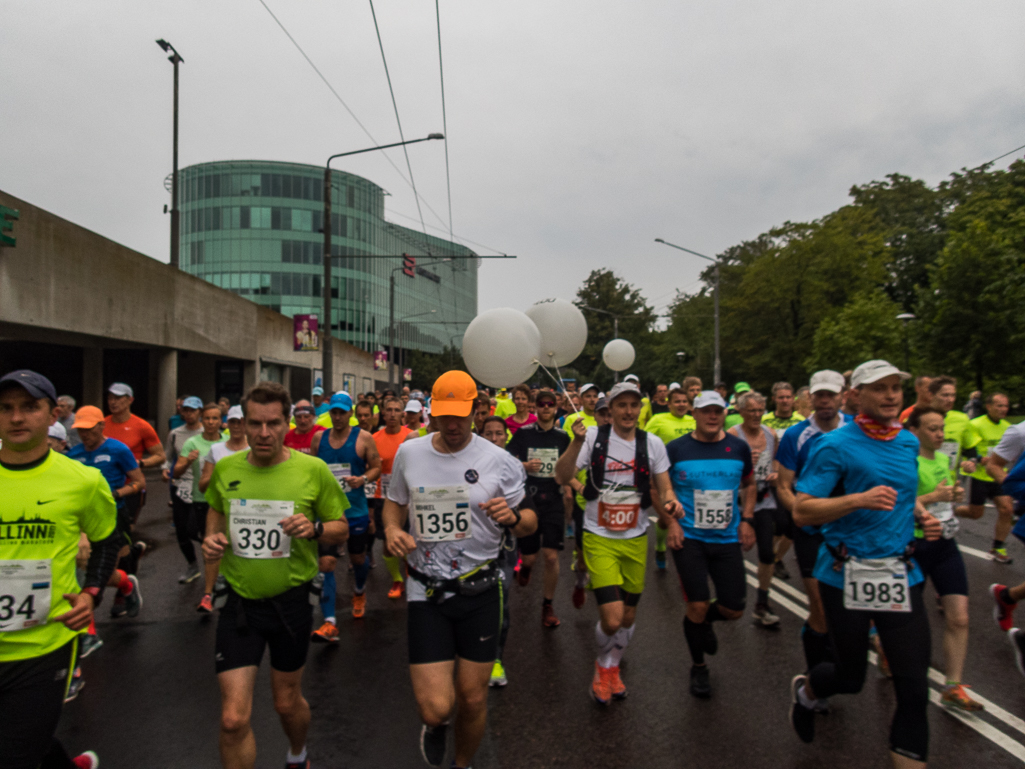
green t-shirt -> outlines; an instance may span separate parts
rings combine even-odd
[[[951,469],[951,460],[949,456],[940,451],[936,451],[932,460],[927,459],[921,455],[917,456],[918,476],[918,484],[916,496],[922,496],[930,493],[945,480],[949,486],[953,486],[955,482],[955,476]],[[921,527],[916,522],[915,529],[915,538],[924,538],[924,533]]]
[[[234,548],[260,547],[279,531],[249,528],[241,500],[251,509],[265,507],[261,502],[282,502],[293,509],[291,513],[281,513],[282,519],[291,514],[303,514],[310,520],[327,522],[341,519],[349,505],[347,498],[324,461],[293,450],[289,459],[271,467],[256,467],[248,462],[249,452],[242,452],[225,457],[216,464],[206,494],[211,509],[227,516],[226,535],[231,542],[233,522],[239,541],[226,548],[219,569],[237,594],[250,599],[262,599],[275,596],[313,579],[318,571],[317,540],[292,538],[290,544],[290,554],[286,557],[244,557],[236,554]],[[231,514],[231,500],[240,500],[235,515]]]
[[[696,422],[693,416],[687,415],[676,417],[670,411],[652,416],[644,430],[657,436],[666,444],[676,439],[692,432],[696,429]]]
[[[982,464],[982,460],[999,442],[1005,431],[1010,427],[1010,423],[1003,418],[999,423],[995,423],[985,414],[975,419],[971,420],[961,436],[962,448],[967,449],[976,448],[978,455],[976,462],[977,470],[969,476],[982,481],[993,481],[991,477],[985,470]]]
[[[946,412],[944,420],[944,441],[940,450],[949,457],[951,470],[956,473],[959,463],[962,437],[969,424],[969,418],[964,412],[953,410]]]
[[[71,641],[78,633],[51,619],[71,610],[70,604],[62,595],[81,592],[76,577],[76,559],[81,531],[94,543],[109,537],[115,528],[116,508],[109,484],[97,470],[51,450],[40,465],[26,470],[10,470],[0,466],[0,588],[0,662],[29,659],[49,654]],[[47,603],[50,610],[42,612]]]
[[[192,502],[206,502],[205,497],[200,489],[199,484],[202,473],[202,465],[211,448],[218,443],[223,442],[223,437],[213,441],[206,440],[201,434],[190,437],[184,444],[181,452],[182,456],[186,456],[193,450],[199,450],[199,456],[192,462]]]
[[[597,421],[593,415],[590,416],[581,410],[570,414],[566,416],[563,422],[563,428],[572,441],[573,437],[572,425],[577,421],[582,419],[584,423],[585,427],[597,427]]]
[[[731,413],[726,416],[723,429],[728,430],[732,427],[742,424],[744,418],[738,413]]]
[[[504,419],[516,413],[516,407],[511,398],[497,398],[494,415]]]
[[[784,418],[780,417],[774,412],[769,412],[763,415],[762,419],[762,423],[775,431],[778,439],[781,439],[784,432],[791,427],[800,423],[804,419],[794,410],[789,418]]]

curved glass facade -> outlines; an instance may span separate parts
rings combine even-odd
[[[181,248],[180,269],[286,315],[313,313],[322,317],[323,243],[323,168],[308,165],[269,161],[228,161],[196,164],[180,170]],[[370,352],[387,348],[389,340],[389,276],[397,267],[395,304],[396,346],[436,353],[461,340],[462,332],[477,312],[477,255],[464,246],[385,221],[383,189],[366,179],[340,171],[332,171],[332,335]],[[403,254],[415,256],[418,264],[413,278],[402,272]],[[441,264],[430,263],[448,256],[465,257]]]

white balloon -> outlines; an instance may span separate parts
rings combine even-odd
[[[586,345],[588,331],[585,317],[578,307],[563,299],[545,299],[536,303],[526,310],[526,315],[532,319],[538,328],[541,336],[541,363],[548,367],[569,365],[580,355]]]
[[[479,314],[467,327],[463,337],[462,348],[463,359],[471,375],[479,381],[491,387],[510,387],[528,380],[537,369],[541,351],[541,334],[534,322],[523,312],[510,308],[498,308]]]
[[[624,339],[613,339],[607,343],[603,350],[603,361],[608,368],[613,371],[622,371],[628,369],[633,363],[635,359],[635,350],[632,344],[628,341]]]

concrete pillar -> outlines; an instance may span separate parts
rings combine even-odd
[[[281,383],[286,390],[291,394],[292,390],[292,366],[282,366],[282,381]]]
[[[84,347],[83,352],[82,389],[83,401],[81,405],[92,405],[102,408],[104,399],[103,366],[103,348],[93,347]]]
[[[157,357],[157,395],[156,400],[157,430],[162,439],[168,430],[168,423],[171,417],[175,414],[178,385],[178,351],[174,349],[168,350],[154,350],[152,354]]]
[[[243,394],[248,391],[251,387],[255,386],[259,380],[260,372],[260,361],[258,359],[254,361],[245,361],[243,375]]]

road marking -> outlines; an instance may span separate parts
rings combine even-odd
[[[940,694],[934,689],[930,689],[930,701],[952,716],[958,719],[1025,763],[1025,746],[973,714],[953,710],[942,705]],[[1010,727],[1025,735],[1025,721],[1010,713],[982,696],[973,689],[972,695],[986,707],[986,711]],[[776,590],[770,589],[770,597],[779,605],[787,609],[802,620],[806,620],[808,615],[807,609],[795,603]],[[780,580],[773,578],[773,587],[781,588],[807,605],[807,598],[804,594]],[[946,680],[942,673],[930,666],[928,674],[929,680],[941,687],[945,684]],[[757,589],[759,584],[756,576],[749,574],[745,576],[748,584]],[[757,574],[757,567],[745,558],[745,567],[752,573]],[[869,657],[872,664],[878,666],[877,655],[870,650]]]
[[[984,560],[993,561],[992,557],[988,552],[979,550],[962,544],[958,544],[958,547],[961,552],[969,554]]]

